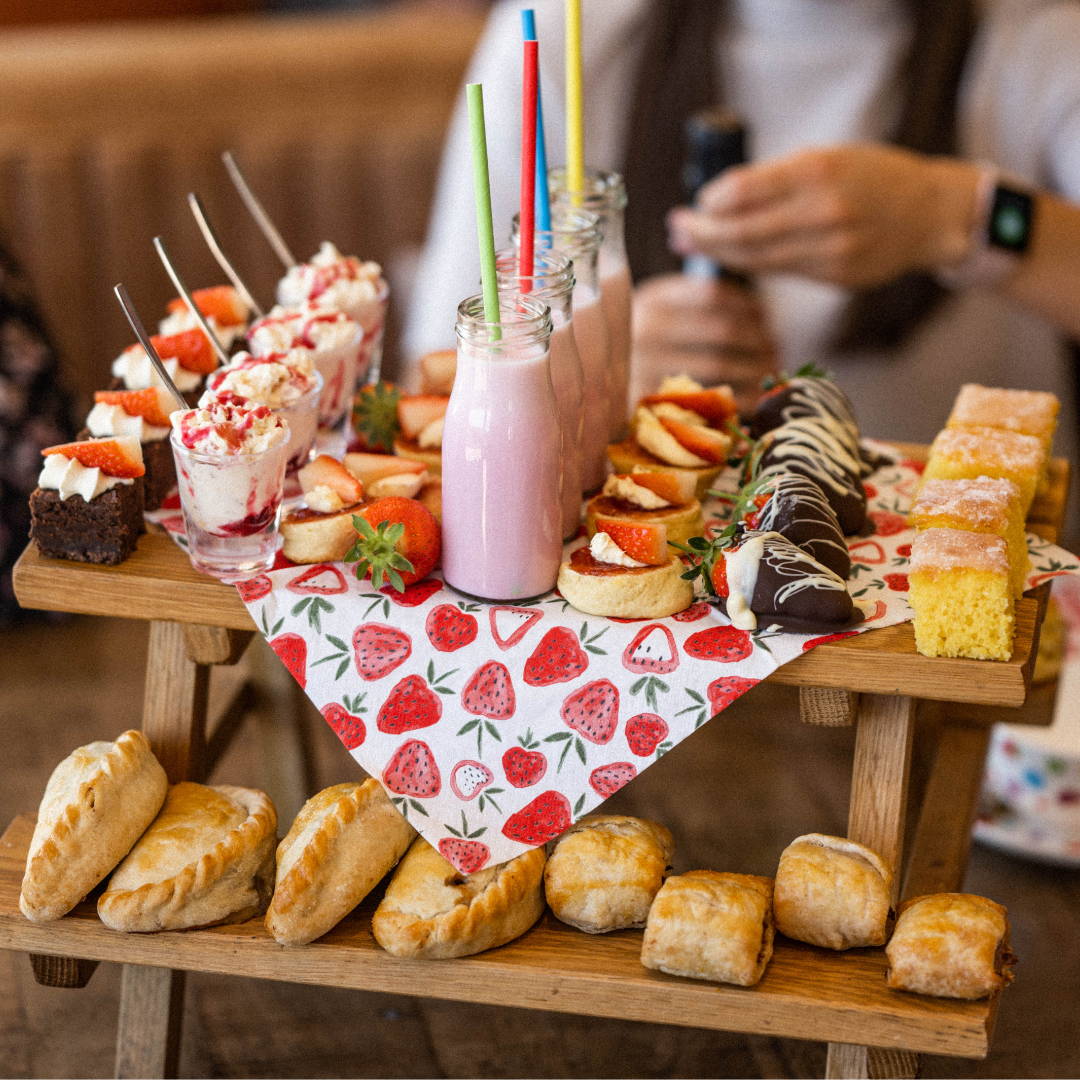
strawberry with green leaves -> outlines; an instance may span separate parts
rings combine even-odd
[[[392,453],[394,440],[399,431],[398,408],[400,393],[392,384],[381,380],[376,384],[363,387],[357,396],[353,407],[352,420],[357,439],[363,449],[370,451]]]
[[[345,557],[345,561],[356,563],[355,574],[361,580],[370,577],[375,588],[380,589],[386,583],[399,592],[404,592],[406,587],[426,577],[437,565],[441,552],[441,536],[439,526],[430,511],[417,500],[398,496],[388,496],[376,499],[353,515],[353,524],[357,531],[357,538]]]

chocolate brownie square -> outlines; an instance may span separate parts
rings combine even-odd
[[[80,494],[61,500],[58,491],[38,488],[30,496],[31,536],[44,556],[84,562],[113,565],[121,563],[135,550],[138,537],[144,530],[143,511],[143,482],[141,477],[130,484],[119,484],[103,492],[88,503]]]

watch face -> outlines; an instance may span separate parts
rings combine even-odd
[[[1034,203],[1032,196],[1025,192],[998,184],[995,190],[987,225],[987,240],[989,244],[1018,254],[1025,252],[1029,246],[1032,232]]]

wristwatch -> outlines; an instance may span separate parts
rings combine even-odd
[[[975,222],[972,232],[969,253],[960,263],[938,269],[936,277],[944,284],[952,288],[983,287],[994,285],[1014,270],[1030,246],[1034,228],[1035,198],[1023,185],[1005,177],[995,168],[986,165],[981,171],[976,194]]]

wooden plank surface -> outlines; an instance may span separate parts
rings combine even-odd
[[[96,917],[92,903],[83,903],[72,916],[41,926],[23,919],[16,906],[22,869],[33,823],[31,816],[16,817],[0,840],[0,948],[79,956],[100,960],[556,1011],[808,1039],[826,1039],[968,1057],[985,1057],[995,1001],[953,1002],[890,991],[884,986],[884,953],[878,949],[836,953],[778,939],[775,955],[759,987],[743,989],[672,977],[644,969],[639,962],[641,931],[629,931],[598,937],[582,934],[546,916],[530,933],[508,946],[464,960],[434,962],[394,959],[376,945],[369,931],[370,911],[366,905],[318,944],[287,950],[268,937],[260,920],[197,931],[131,935],[110,931]]]

